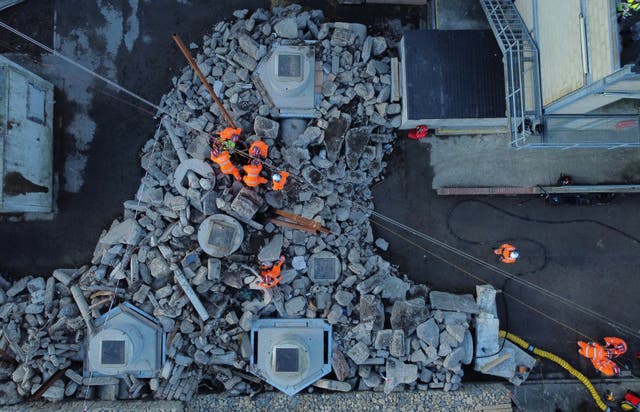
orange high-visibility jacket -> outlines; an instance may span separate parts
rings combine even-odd
[[[241,134],[242,130],[241,128],[236,128],[228,127],[226,128],[220,132],[216,132],[220,137],[223,141],[230,140],[234,135],[238,136]]]
[[[261,273],[263,280],[260,284],[261,287],[268,288],[272,287],[278,284],[282,277],[281,274],[281,268],[285,260],[286,259],[282,256],[277,263],[270,267],[263,266]]]
[[[268,146],[263,141],[257,140],[251,144],[249,150],[249,154],[253,156],[254,155],[254,151],[257,150],[261,158],[267,158],[268,154]]]
[[[267,180],[259,175],[262,170],[262,164],[255,165],[249,164],[242,167],[246,173],[246,174],[243,178],[244,183],[249,187],[255,187],[261,184],[264,184],[268,182]]]
[[[289,175],[289,173],[285,171],[284,171],[277,173],[279,174],[281,178],[279,182],[276,181],[272,179],[273,189],[273,190],[277,191],[283,189]]]
[[[604,337],[605,345],[605,349],[608,351],[612,358],[616,358],[623,354],[627,351],[627,345],[625,341],[620,338],[616,337]]]
[[[619,374],[620,370],[617,364],[613,361],[607,358],[597,360],[592,358],[592,363],[597,370],[606,376],[611,377]]]
[[[607,359],[607,352],[603,346],[594,342],[590,342],[578,341],[577,343],[580,348],[579,350],[579,354],[589,359],[596,360]]]
[[[512,257],[512,252],[516,250],[515,246],[505,243],[506,244],[502,244],[499,248],[494,250],[494,254],[501,255],[500,261],[504,263],[515,263],[516,259]]]
[[[211,154],[211,160],[216,163],[224,174],[233,175],[236,180],[240,181],[241,177],[240,173],[236,166],[231,163],[229,152],[223,151],[218,154],[218,156],[214,156],[213,151]]]

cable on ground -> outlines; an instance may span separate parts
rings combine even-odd
[[[580,372],[571,366],[568,362],[554,354],[535,347],[520,337],[508,332],[504,330],[500,330],[499,335],[501,338],[506,339],[526,350],[529,352],[546,359],[550,360],[563,368],[576,378],[587,388],[594,400],[600,410],[607,412],[611,410],[602,400],[599,394],[591,382]]]

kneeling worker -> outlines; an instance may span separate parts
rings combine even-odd
[[[519,256],[518,250],[512,244],[505,243],[498,248],[493,250],[495,254],[500,256],[500,262],[510,264],[516,262]]]

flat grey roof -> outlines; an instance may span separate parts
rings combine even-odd
[[[402,55],[406,70],[406,88],[408,92],[404,99],[407,105],[408,119],[431,119],[504,118],[506,109],[505,96],[504,72],[501,52],[491,31],[487,30],[425,30],[421,31],[410,31],[404,34]]]

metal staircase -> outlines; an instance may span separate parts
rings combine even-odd
[[[486,15],[503,55],[506,93],[506,102],[512,146],[517,148],[525,146],[529,143],[540,143],[542,139],[541,134],[535,132],[536,126],[542,123],[542,107],[540,87],[540,74],[538,50],[512,0],[479,0]]]

